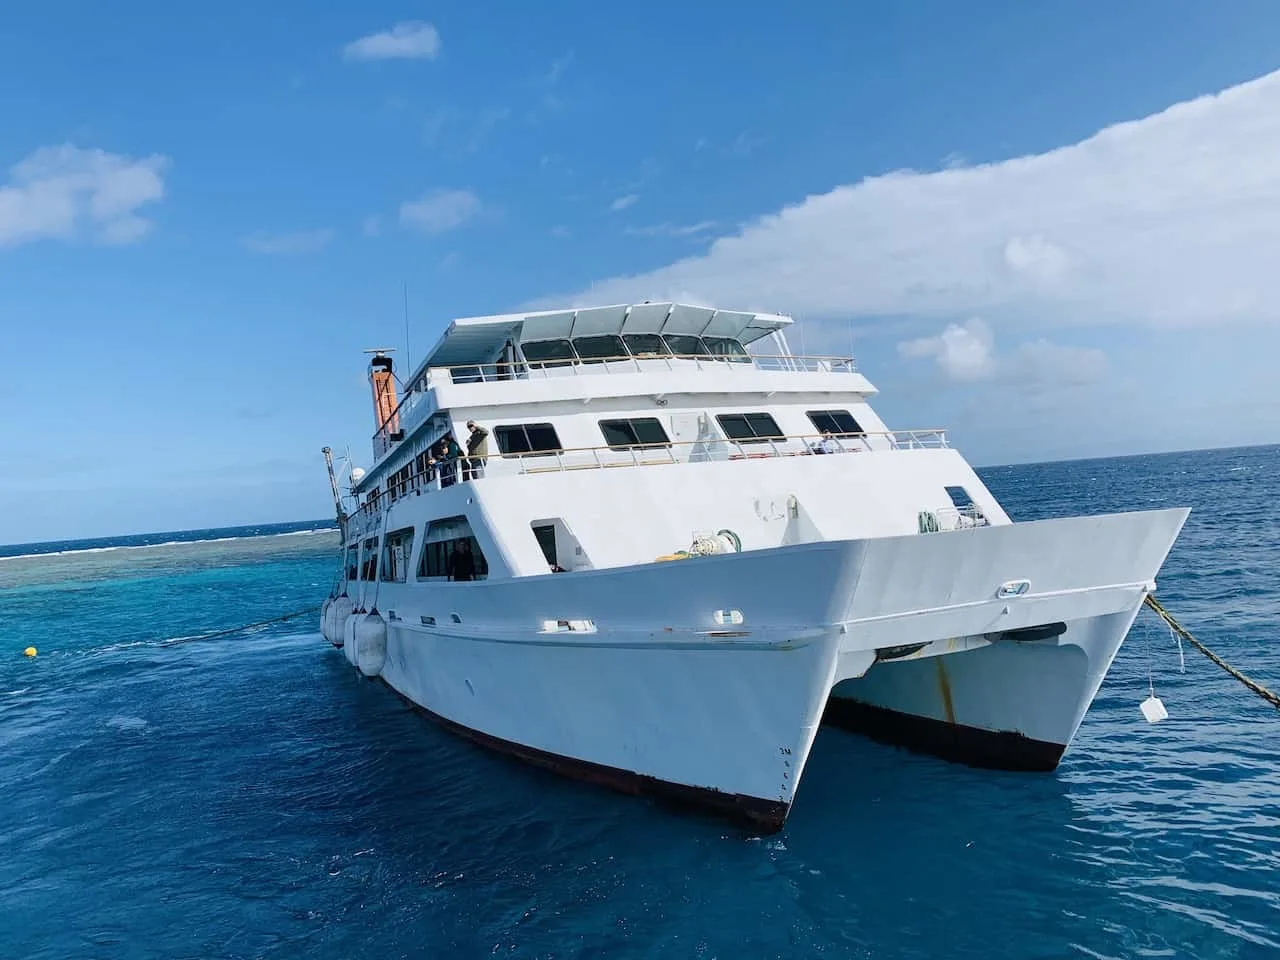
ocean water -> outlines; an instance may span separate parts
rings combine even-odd
[[[709,818],[575,783],[488,753],[441,730],[378,684],[363,680],[319,637],[314,617],[205,641],[191,637],[316,604],[336,571],[335,534],[324,530],[279,536],[208,531],[150,546],[62,544],[0,563],[0,958],[696,957],[1255,958],[1280,956],[1280,715],[1189,648],[1182,673],[1177,645],[1149,613],[1142,614],[1062,766],[1051,776],[974,771],[827,729],[820,734],[786,830],[763,839]],[[983,476],[1016,519],[1183,504],[1194,511],[1160,578],[1160,598],[1197,636],[1259,681],[1280,688],[1280,446],[990,469]],[[1151,679],[1171,718],[1152,727],[1138,713]]]

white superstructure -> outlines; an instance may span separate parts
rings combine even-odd
[[[373,464],[350,487],[357,504],[344,517],[344,576],[324,612],[323,631],[357,665],[460,733],[531,760],[628,790],[671,794],[717,806],[770,830],[782,826],[817,729],[824,720],[980,766],[1052,770],[1070,742],[1189,511],[1181,509],[1013,523],[941,430],[889,430],[867,403],[876,390],[848,359],[792,356],[784,339],[787,317],[668,303],[646,303],[455,320],[396,399],[390,358],[380,351],[370,364],[377,419]],[[487,432],[487,457],[465,458],[470,420]],[[448,434],[464,449],[462,461],[443,459],[431,449]]]

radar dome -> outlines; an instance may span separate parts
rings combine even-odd
[[[358,467],[354,467],[351,472],[351,479],[353,483],[359,483],[367,473],[363,468]]]

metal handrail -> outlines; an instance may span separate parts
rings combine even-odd
[[[659,354],[640,356],[629,354],[624,356],[581,359],[500,362],[428,368],[419,380],[424,383],[435,373],[447,374],[451,383],[479,382],[483,383],[548,378],[547,371],[568,369],[575,376],[590,375],[600,372],[591,368],[601,367],[606,374],[645,372],[641,364],[663,363],[669,371],[675,371],[674,361],[693,362],[698,370],[705,364],[743,364],[769,372],[855,373],[854,358],[832,355],[783,355],[751,354],[741,355]],[[404,396],[372,436],[375,460],[387,452],[392,444],[387,426],[398,421],[403,424],[402,409],[425,390],[417,390],[412,383]],[[616,365],[626,363],[629,369],[619,370]],[[455,371],[466,371],[465,375],[455,377]]]
[[[830,454],[891,450],[950,449],[944,427],[902,431],[881,431],[830,436],[814,433],[745,440],[718,438],[667,443],[569,448],[513,454],[492,453],[480,458],[460,457],[448,462],[455,473],[455,483],[474,482],[463,478],[469,458],[483,462],[474,480],[490,476],[514,476],[579,470],[761,459],[817,455],[816,445],[826,440],[835,447]],[[423,472],[414,461],[408,461],[408,475],[388,488],[379,489],[376,497],[363,503],[353,515],[362,536],[365,519],[379,516],[390,504],[406,497],[441,488],[441,472],[439,464]],[[687,449],[687,456],[679,456],[678,451]]]
[[[853,357],[817,355],[783,355],[749,354],[740,355],[668,354],[637,355],[628,354],[618,356],[519,361],[461,365],[428,368],[428,375],[439,372],[448,374],[452,382],[507,382],[518,379],[533,379],[533,375],[546,371],[568,369],[575,375],[587,375],[599,372],[591,368],[603,367],[605,373],[642,372],[641,364],[663,363],[670,370],[678,369],[671,366],[674,361],[692,362],[700,369],[703,364],[741,364],[773,372],[856,373]],[[619,372],[618,364],[626,364],[629,369]],[[465,371],[462,377],[455,375],[455,371]]]

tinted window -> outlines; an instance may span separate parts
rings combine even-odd
[[[358,557],[359,551],[358,546],[352,545],[347,548],[346,557],[346,580],[351,581],[358,579],[359,569]]]
[[[522,343],[521,348],[527,361],[531,363],[550,362],[565,362],[572,361],[575,357],[572,347],[567,339],[536,341]]]
[[[710,354],[720,359],[727,359],[736,362],[749,362],[750,358],[742,344],[734,338],[708,337],[703,339]]]
[[[709,352],[700,337],[689,335],[664,335],[664,340],[672,352],[679,356],[710,356]]]
[[[553,425],[547,423],[496,426],[493,432],[500,451],[505,455],[515,455],[531,453],[556,451],[562,449]]]
[[[672,352],[659,334],[629,334],[622,337],[631,354],[636,357],[665,356]]]
[[[745,443],[785,439],[772,416],[766,413],[744,413],[744,414],[717,415],[717,420],[729,439]]]
[[[372,538],[364,541],[363,546],[363,559],[360,580],[373,581],[376,577],[378,558],[378,538]]]
[[[583,361],[622,358],[626,358],[627,350],[621,338],[615,335],[603,335],[599,336],[577,337],[572,341],[574,349]]]
[[[638,446],[669,446],[669,438],[660,422],[654,418],[637,418],[631,419],[601,421],[599,425],[609,447],[615,449],[627,449]]]
[[[414,537],[414,529],[410,527],[390,533],[386,536],[383,553],[380,577],[383,581],[400,582],[406,581]]]
[[[474,536],[455,539],[429,542],[425,544],[418,571],[418,578],[455,578],[460,580],[485,578],[488,572],[487,562],[479,545]],[[468,576],[466,554],[470,553],[470,571]],[[466,547],[461,546],[465,541]]]
[[[856,436],[865,433],[848,411],[842,410],[825,410],[823,411],[808,411],[807,415],[819,433],[830,433],[836,436]]]

